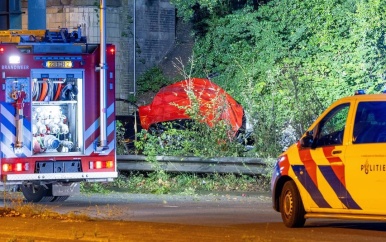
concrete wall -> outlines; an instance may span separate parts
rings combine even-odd
[[[135,86],[134,76],[138,79],[139,76],[148,69],[161,62],[163,58],[173,47],[175,39],[176,14],[175,9],[169,2],[169,0],[135,0],[136,11],[135,28],[134,27],[134,18],[129,30],[129,45],[132,49],[129,49],[129,82],[124,87],[125,90],[123,94],[135,92]],[[129,11],[131,16],[134,16],[133,8],[135,2],[131,0],[129,6]],[[125,107],[121,108],[126,110],[130,108],[128,104],[120,103]],[[135,44],[134,41],[134,29],[135,31]],[[136,72],[134,75],[134,64]],[[128,97],[121,96],[121,98],[126,98]],[[134,53],[135,55],[135,63],[134,60]]]
[[[106,0],[106,34],[108,43],[112,43],[116,45],[116,97],[119,99],[126,99],[135,91],[134,68],[135,63],[136,78],[150,67],[157,65],[173,46],[175,38],[175,9],[167,0]],[[46,17],[47,25],[47,29],[56,29],[60,27],[74,28],[81,24],[83,33],[87,38],[89,43],[99,43],[100,34],[99,25],[99,1],[95,0],[47,0],[47,13]],[[127,115],[134,111],[124,102],[116,101],[117,115]],[[23,29],[28,29],[28,0],[22,0],[22,9],[25,13],[22,17],[22,23]],[[134,13],[133,9],[134,5],[134,1],[136,6],[136,21],[133,20]],[[134,21],[136,24],[136,39],[134,42]],[[134,62],[134,52],[136,61]],[[134,51],[134,43],[136,47]]]

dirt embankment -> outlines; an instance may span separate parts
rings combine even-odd
[[[184,22],[180,19],[178,19],[176,25],[176,38],[174,46],[167,54],[159,65],[166,77],[170,78],[172,80],[179,80],[185,77],[177,70],[183,66],[187,67],[192,56],[192,50],[194,43],[194,38],[192,32],[192,28],[191,23]],[[177,64],[178,68],[175,68]]]
[[[176,36],[174,45],[172,49],[167,53],[163,59],[157,66],[162,70],[164,75],[171,81],[177,81],[182,80],[185,78],[179,69],[184,67],[188,68],[190,61],[192,57],[192,51],[194,43],[194,36],[193,38],[191,23],[184,22],[179,18],[176,23]],[[137,99],[137,103],[141,105],[145,105],[151,103],[156,93],[148,92],[139,95]]]

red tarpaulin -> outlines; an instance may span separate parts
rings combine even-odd
[[[193,78],[192,79],[184,80],[162,88],[155,96],[151,104],[139,107],[139,113],[141,125],[144,129],[148,129],[153,124],[169,121],[185,119],[191,119],[191,117],[186,114],[185,110],[192,107],[192,103],[199,105],[199,118],[211,127],[216,124],[219,120],[223,120],[229,124],[234,132],[236,133],[241,126],[244,112],[242,106],[238,103],[220,87],[207,79]]]

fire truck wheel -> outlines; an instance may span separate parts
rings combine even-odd
[[[302,227],[305,222],[305,212],[303,204],[298,190],[295,183],[292,181],[287,181],[284,185],[281,193],[280,200],[280,208],[281,216],[283,221],[286,226],[291,228],[296,227]]]
[[[53,196],[52,196],[44,196],[40,202],[50,202],[55,199],[54,198]]]
[[[70,197],[68,196],[54,196],[53,200],[50,201],[53,202],[62,202],[68,199]]]
[[[21,190],[27,202],[47,202],[52,200],[54,198],[51,196],[46,196],[50,194],[50,192],[49,188],[45,187],[46,186],[30,183],[23,183],[21,186]]]

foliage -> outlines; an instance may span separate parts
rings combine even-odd
[[[232,11],[245,7],[249,6],[257,9],[259,4],[263,4],[270,0],[170,0],[171,3],[175,5],[178,10],[178,15],[186,20],[192,20],[198,12],[202,11],[206,11],[210,14],[219,17],[232,13]]]
[[[269,179],[264,177],[258,178],[253,176],[230,174],[222,174],[218,173],[208,174],[178,173],[163,173],[162,179],[158,172],[138,173],[120,174],[119,177],[112,183],[103,184],[106,190],[113,190],[122,192],[143,193],[166,194],[175,193],[179,194],[194,195],[201,192],[215,192],[231,191],[244,192],[269,191]]]
[[[250,7],[254,9],[257,9],[259,5],[263,4],[270,0],[216,0],[212,1],[208,0],[171,0],[171,3],[175,5],[178,10],[178,16],[192,23],[192,28],[194,32],[195,36],[201,37],[205,35],[208,30],[209,23],[214,19],[225,16],[232,13],[234,11],[246,7]]]
[[[137,83],[138,93],[142,93],[150,91],[157,92],[161,88],[164,86],[169,85],[170,83],[167,78],[163,75],[163,73],[161,69],[157,67],[153,67],[148,70],[144,73],[138,78]]]
[[[105,184],[96,182],[81,182],[80,185],[81,186],[80,188],[81,192],[86,193],[109,193],[110,191],[105,188]]]
[[[178,12],[179,16],[185,18],[183,19],[188,20],[192,18],[195,12],[195,8],[207,9],[212,13],[213,13],[215,9],[219,8],[222,5],[224,5],[222,0],[202,0],[198,1],[194,0],[171,0],[170,2],[175,5],[178,10]]]
[[[166,128],[159,133],[142,130],[136,143],[135,142],[136,149],[142,151],[142,153],[148,156],[162,155],[179,156],[217,157],[234,156],[234,157],[243,156],[244,151],[245,151],[243,146],[227,136],[229,128],[224,124],[211,127],[203,123],[193,121],[190,125],[188,129],[180,129],[173,127],[173,122],[163,124]]]
[[[241,144],[235,141],[235,134],[227,120],[222,119],[223,114],[227,109],[224,95],[220,93],[214,94],[215,97],[209,101],[203,101],[200,93],[195,93],[192,86],[188,85],[185,91],[189,100],[189,105],[180,106],[175,103],[171,104],[182,110],[190,117],[189,121],[173,121],[160,124],[153,124],[149,129],[149,131],[143,130],[139,137],[139,141],[134,145],[147,156],[162,155],[187,156],[213,157],[226,156],[241,156],[244,148]],[[201,110],[207,110],[204,114]],[[189,81],[189,76],[185,78]]]
[[[125,128],[122,122],[118,120],[117,119],[115,124],[116,126],[116,153],[119,154],[126,154],[125,141],[124,136],[125,132]]]
[[[135,141],[135,148],[146,156],[146,160],[151,163],[155,172],[147,179],[155,181],[152,192],[161,193],[168,192],[169,188],[168,175],[161,167],[156,158],[157,155],[186,156],[211,157],[230,156],[242,156],[245,149],[241,144],[235,141],[234,133],[230,125],[224,120],[220,118],[226,107],[223,100],[224,96],[219,93],[212,100],[205,102],[201,100],[200,94],[194,92],[192,87],[188,85],[185,90],[189,99],[190,105],[184,106],[179,106],[175,103],[171,103],[181,109],[191,118],[187,121],[181,124],[180,121],[176,121],[154,124],[147,130],[143,129],[137,136],[137,141]],[[206,110],[213,110],[203,113],[201,110],[204,106]],[[191,79],[187,75],[186,80]],[[187,73],[184,69],[183,73]]]
[[[194,49],[195,57],[195,76],[205,76],[209,73],[220,73],[214,80],[242,104],[254,121],[257,145],[259,156],[276,156],[281,150],[282,131],[290,125],[294,130],[297,137],[301,136],[313,120],[333,101],[343,96],[352,95],[356,89],[364,89],[369,93],[379,92],[384,85],[385,53],[386,2],[378,0],[359,1],[353,0],[328,0],[324,1],[314,0],[305,1],[299,0],[273,0],[255,10],[248,6],[223,16],[212,14],[208,19],[208,30],[205,36],[198,38]],[[214,9],[214,5],[224,1],[213,1],[209,4],[204,1],[199,1],[202,6],[207,5],[208,9]],[[193,1],[186,1],[185,8],[188,3]]]

